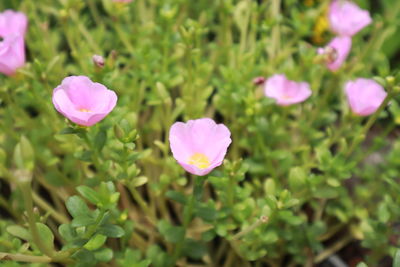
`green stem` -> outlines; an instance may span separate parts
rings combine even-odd
[[[89,239],[90,238],[91,238],[98,228],[99,225],[104,217],[106,210],[102,209],[101,208],[100,213],[96,219],[95,223],[92,225],[91,226],[85,234],[85,238]]]
[[[360,135],[359,133],[359,137],[361,136],[362,138],[354,138],[347,152],[345,153],[346,157],[350,156],[353,152],[356,147],[365,139],[365,136],[368,131],[377,119],[379,116],[381,112],[387,105],[394,95],[391,91],[389,93],[378,109],[369,119],[365,125],[362,129]]]
[[[23,194],[25,208],[27,213],[29,226],[32,236],[33,241],[37,246],[41,252],[50,257],[54,256],[54,251],[50,248],[45,245],[42,240],[39,234],[36,224],[35,215],[33,211],[33,203],[32,192],[31,188],[30,181],[24,181],[20,183],[20,187]]]
[[[96,171],[97,171],[102,181],[106,180],[106,177],[102,170],[102,165],[99,159],[100,159],[100,156],[98,151],[91,141],[88,135],[87,130],[89,129],[84,129],[82,133],[82,134],[79,135],[85,142],[91,151],[92,153],[91,158],[95,167],[96,167]]]
[[[95,22],[96,22],[97,26],[102,25],[102,21],[97,8],[96,5],[96,4],[93,0],[89,0],[88,3],[89,8],[91,12]]]
[[[20,254],[15,254],[0,252],[0,261],[13,261],[22,262],[41,263],[48,263],[52,262],[52,259],[50,257],[44,256],[36,256]]]
[[[186,235],[188,226],[192,220],[194,208],[195,206],[195,202],[200,202],[202,197],[203,187],[205,181],[205,177],[195,177],[194,180],[194,185],[193,192],[190,196],[187,205],[184,210],[183,219],[183,226],[185,230],[185,237]],[[175,248],[175,250],[173,256],[173,262],[174,264],[178,260],[181,255],[182,250],[184,243],[184,239],[178,243]]]
[[[261,217],[257,219],[257,221],[248,227],[238,233],[232,237],[232,241],[238,240],[239,239],[245,235],[249,233],[261,225],[268,222],[269,218],[265,216],[261,216]]]
[[[101,50],[102,51],[99,46],[93,38],[92,36],[86,27],[81,21],[78,16],[75,12],[71,10],[69,14],[74,23],[76,24],[78,29],[86,40],[88,45],[90,46],[93,51],[93,53],[100,54],[101,54]]]
[[[314,262],[316,264],[320,263],[321,262],[344,247],[350,242],[354,239],[353,238],[351,235],[347,235],[343,238],[339,240],[330,247],[323,251],[315,257]]]
[[[64,215],[63,214],[58,212],[45,201],[38,195],[34,192],[32,192],[33,201],[40,207],[44,210],[50,213],[50,214],[58,223],[65,224],[69,223],[69,219]]]

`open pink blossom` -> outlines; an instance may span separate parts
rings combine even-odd
[[[318,53],[326,56],[326,62],[327,68],[331,70],[331,71],[335,71],[338,70],[345,61],[351,49],[351,47],[352,41],[350,37],[344,36],[338,36],[340,37],[336,37],[324,48],[320,48],[318,49]]]
[[[56,110],[73,122],[79,125],[86,126],[91,126],[100,121],[113,110],[117,101],[117,96],[114,91],[107,89],[103,84],[92,82],[87,76],[71,76],[64,79],[60,85],[54,89],[52,100]]]
[[[25,49],[23,36],[8,36],[3,39],[0,43],[0,72],[6,75],[11,75],[15,74],[16,70],[21,67],[25,64]]]
[[[354,3],[346,0],[333,0],[330,5],[328,16],[329,21],[331,30],[335,33],[341,36],[352,36],[354,35],[372,22],[369,12],[365,10],[363,10]]]
[[[310,89],[309,84],[305,82],[298,82],[292,81],[287,79],[285,75],[281,74],[276,74],[266,80],[265,84],[264,91],[267,97],[275,99],[278,105],[285,106],[293,104],[302,102],[311,96],[312,92]]]
[[[172,152],[174,157],[177,161],[186,171],[199,176],[203,176],[207,174],[222,163],[228,148],[231,142],[230,133],[229,129],[224,124],[217,124],[211,119],[205,118],[194,120],[190,120],[186,123],[180,122],[176,122],[171,126],[169,134],[169,139]]]
[[[28,19],[24,13],[11,10],[5,10],[4,12],[0,13],[0,36],[4,38],[7,36],[14,35],[20,35],[24,36],[25,35],[28,23]]]
[[[25,64],[25,51],[24,36],[26,32],[28,22],[25,14],[11,10],[6,10],[0,14],[0,36],[3,40],[0,43],[0,72],[6,75],[11,75],[15,74],[16,70],[21,67]]]
[[[375,112],[380,106],[384,100],[386,98],[387,94],[382,86],[373,80],[371,79],[360,78],[353,81],[347,82],[345,86],[345,91],[349,104],[351,108],[354,113],[360,116],[367,116]]]

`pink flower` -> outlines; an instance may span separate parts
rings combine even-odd
[[[387,95],[382,86],[373,80],[369,79],[359,78],[354,81],[350,81],[346,83],[345,87],[345,91],[349,104],[351,108],[354,113],[360,116],[367,116],[375,112],[380,106],[386,97]]]
[[[324,48],[319,48],[318,51],[319,54],[324,54],[326,57],[326,64],[328,68],[332,71],[337,71],[335,70],[339,69],[346,59],[351,49],[351,47],[352,41],[350,37],[342,36],[344,37],[336,37]]]
[[[0,72],[9,76],[14,74],[18,68],[22,67],[25,63],[25,51],[24,40],[22,36],[6,36],[0,44]]]
[[[104,58],[100,55],[93,55],[92,58],[93,63],[97,66],[97,67],[102,68],[105,66],[105,62]]]
[[[174,157],[177,161],[186,171],[199,176],[203,176],[207,174],[222,163],[228,148],[231,142],[230,133],[229,129],[224,124],[216,124],[212,119],[206,118],[201,118],[203,119],[189,120],[187,123],[179,122],[174,123],[170,129],[169,138],[171,149]]]
[[[328,18],[330,25],[332,31],[341,36],[352,36],[368,25],[372,22],[369,12],[360,8],[354,3],[344,0],[333,0],[331,3],[328,15]]]
[[[117,101],[117,96],[114,91],[107,89],[103,84],[92,82],[87,76],[71,76],[64,79],[61,84],[53,90],[53,96],[52,101],[57,111],[78,125],[87,126],[91,126],[100,121],[113,110]]]
[[[24,36],[26,32],[28,22],[25,14],[11,10],[6,10],[0,14],[0,35],[3,39],[0,43],[0,72],[9,76],[15,74],[16,70],[21,67],[25,64],[25,51]]]
[[[28,23],[27,17],[24,13],[18,12],[11,10],[5,10],[4,12],[0,13],[0,36],[4,38],[7,36],[14,35],[20,35],[24,36],[25,35]]]
[[[293,104],[302,102],[311,96],[312,92],[310,89],[309,84],[305,82],[298,82],[292,81],[287,79],[285,75],[281,74],[276,74],[271,77],[266,81],[264,89],[265,94],[267,97],[275,99],[278,105],[285,106]]]

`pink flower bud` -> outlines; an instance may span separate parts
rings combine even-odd
[[[332,71],[337,71],[335,70],[339,69],[346,59],[351,49],[351,46],[352,42],[350,37],[342,36],[344,37],[337,37],[332,40],[325,48],[322,48],[318,49],[318,53],[326,56],[326,64],[328,68]]]
[[[356,114],[360,116],[367,116],[375,112],[380,106],[386,97],[387,95],[383,87],[372,79],[359,78],[353,81],[350,81],[345,84],[345,92],[347,99],[352,111]]]
[[[14,35],[20,35],[24,36],[25,35],[28,23],[27,17],[24,13],[18,12],[11,10],[5,10],[4,12],[0,13],[0,36],[4,38],[7,36]]]
[[[266,79],[263,77],[255,77],[253,80],[253,84],[256,85],[262,85],[264,84]]]
[[[100,68],[103,68],[105,64],[104,58],[102,56],[98,55],[93,55],[92,60],[95,65]]]
[[[25,64],[25,49],[23,36],[18,35],[16,36],[6,36],[2,42],[0,42],[0,72],[6,75],[11,75],[15,74],[16,70],[21,67]]]
[[[61,84],[53,90],[53,96],[52,101],[57,111],[76,124],[84,126],[91,126],[100,121],[112,111],[116,104],[117,100],[117,96],[114,91],[107,89],[103,84],[92,82],[87,76],[71,76],[64,79]]]
[[[209,173],[216,167],[221,165],[227,152],[227,149],[232,141],[230,137],[231,134],[228,128],[222,124],[216,124],[212,119],[206,118],[201,118],[203,119],[190,120],[186,123],[181,122],[177,122],[172,125],[170,129],[169,136],[170,146],[174,157],[181,166],[188,172],[199,176],[203,176]]]
[[[267,97],[275,99],[278,105],[285,106],[293,104],[302,102],[311,96],[312,92],[310,88],[308,83],[304,82],[298,82],[292,81],[287,79],[285,75],[281,74],[276,74],[271,77],[266,81],[264,89],[265,94]]]
[[[341,36],[350,36],[350,37],[354,35],[372,22],[369,12],[358,7],[356,4],[346,0],[333,0],[330,5],[328,16],[329,23],[332,31],[337,34]]]

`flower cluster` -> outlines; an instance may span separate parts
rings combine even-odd
[[[203,176],[222,163],[231,141],[229,128],[222,124],[216,124],[212,119],[204,118],[195,120],[190,120],[186,123],[178,122],[172,125],[169,135],[170,144],[173,155],[179,164],[187,171],[193,174]],[[107,116],[116,105],[118,97],[114,91],[107,89],[104,85],[93,82],[86,76],[71,76],[64,79],[61,84],[54,89],[52,98],[55,109],[71,121],[82,126],[92,126]],[[338,35],[324,48],[319,48],[318,53],[325,55],[327,60],[327,67],[332,71],[339,69],[349,54],[351,47],[351,37],[372,21],[367,11],[362,10],[353,3],[346,1],[332,0],[328,16],[332,31]],[[24,39],[27,26],[27,17],[22,13],[8,10],[0,14],[0,35],[4,40],[0,44],[0,71],[8,75],[14,74],[16,69],[22,66],[25,61]],[[286,106],[302,102],[309,98],[313,93],[308,82],[298,82],[287,79],[284,74],[276,74],[267,79],[259,77],[253,81],[256,85],[264,84],[264,92],[266,96],[275,100],[278,105]],[[349,104],[354,113],[361,116],[369,115],[376,111],[385,99],[387,94],[381,86],[372,80],[366,79],[359,79],[345,83],[345,91]],[[97,66],[104,67],[104,59],[100,56],[94,55],[93,60]],[[126,0],[114,0],[118,2],[131,2]]]
[[[361,30],[372,22],[372,20],[368,11],[360,9],[356,4],[346,0],[345,1],[339,0],[333,0],[330,5],[328,15],[329,24],[331,29],[337,36],[330,41],[325,48],[318,49],[318,54],[324,55],[327,67],[332,71],[338,70],[345,61],[351,49],[352,41],[352,37]]]
[[[28,22],[26,15],[20,12],[9,10],[0,13],[0,37],[3,39],[0,43],[0,72],[4,74],[9,76],[14,74],[18,68],[22,67],[25,63],[25,36],[27,28]]]

